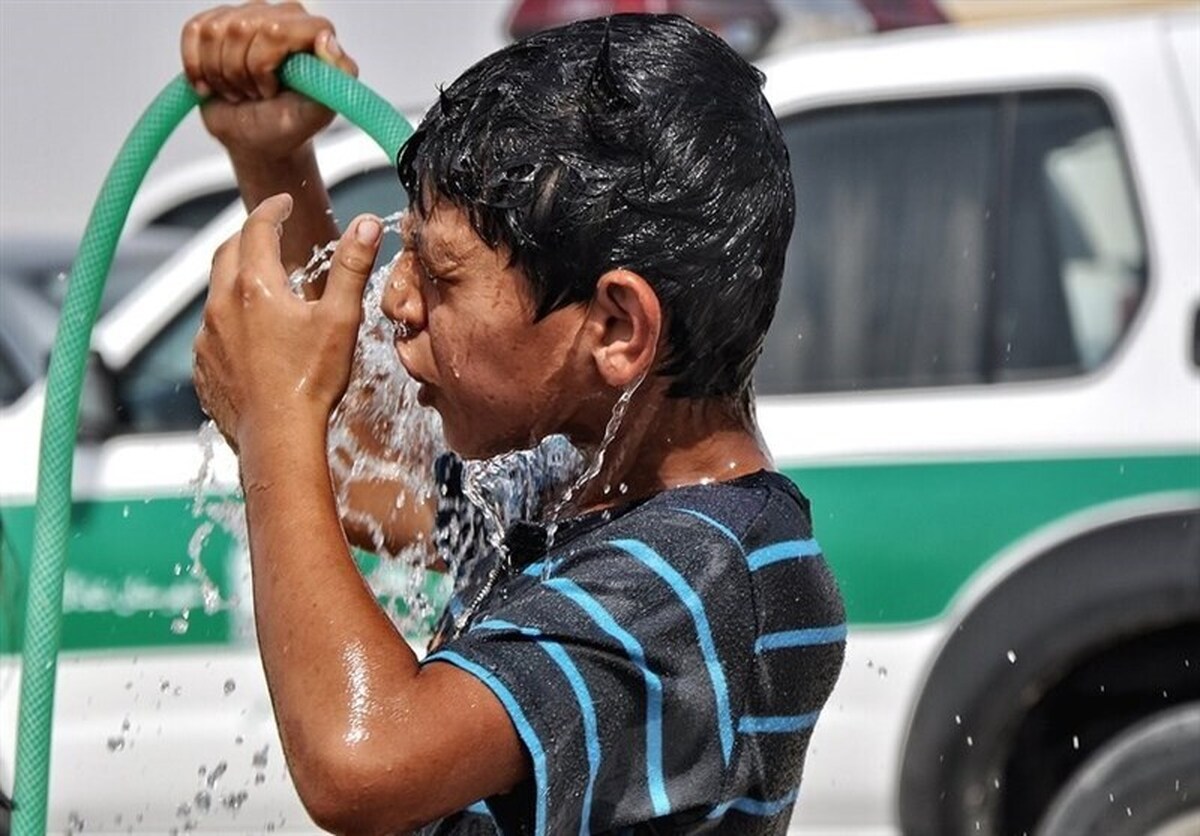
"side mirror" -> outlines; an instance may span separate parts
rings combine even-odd
[[[105,440],[115,434],[121,424],[118,408],[117,385],[116,377],[97,353],[91,351],[87,360],[81,392],[77,439],[84,442],[97,442]]]

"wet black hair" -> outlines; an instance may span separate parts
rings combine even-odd
[[[674,397],[747,396],[753,367],[778,299],[785,252],[794,221],[794,196],[787,150],[775,118],[761,91],[764,77],[714,34],[679,16],[630,14],[578,22],[533,35],[482,59],[443,91],[398,157],[398,173],[412,205],[424,215],[440,195],[464,209],[478,235],[493,248],[506,247],[528,279],[539,318],[561,307],[590,299],[603,272],[620,267],[636,272],[652,285],[666,313],[667,355],[657,371],[672,378],[667,394]]]

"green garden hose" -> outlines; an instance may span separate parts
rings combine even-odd
[[[49,768],[57,654],[60,646],[63,581],[71,513],[73,456],[82,381],[101,294],[130,205],[150,165],[169,135],[201,98],[180,75],[161,92],[142,115],[121,148],[105,180],[91,214],[71,273],[48,370],[41,440],[32,558],[27,595],[12,824],[13,836],[43,836],[46,832]],[[356,80],[309,55],[293,55],[280,70],[282,83],[340,113],[364,130],[393,160],[413,129],[391,105]]]

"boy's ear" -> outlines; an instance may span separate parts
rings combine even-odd
[[[617,268],[604,273],[598,281],[589,311],[593,332],[597,338],[592,347],[592,354],[598,373],[607,384],[616,388],[624,388],[647,374],[654,364],[663,327],[663,316],[657,295],[646,280],[635,272]]]

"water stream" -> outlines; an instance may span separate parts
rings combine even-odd
[[[328,456],[341,518],[365,533],[379,559],[359,562],[369,584],[397,626],[409,636],[425,632],[450,589],[448,580],[439,585],[426,574],[432,545],[424,540],[397,546],[388,542],[386,514],[402,512],[407,504],[418,505],[436,501],[432,461],[446,449],[437,412],[417,404],[416,385],[404,370],[394,349],[394,326],[382,313],[381,299],[392,268],[391,262],[376,269],[366,289],[351,382],[329,423]],[[487,545],[499,556],[493,575],[509,564],[503,537],[508,526],[519,519],[544,521],[550,545],[560,518],[571,512],[571,504],[600,472],[639,381],[627,388],[616,402],[601,444],[586,456],[561,436],[551,436],[537,448],[464,463],[463,489],[466,499],[479,510]],[[199,432],[204,461],[194,486],[193,514],[200,521],[189,547],[189,574],[199,582],[206,614],[237,602],[222,600],[199,558],[205,542],[216,526],[231,532],[243,550],[246,543],[244,509],[240,497],[211,499],[213,447],[220,435],[210,423]],[[288,278],[295,293],[327,273],[336,242],[315,249],[308,264]],[[362,508],[355,502],[373,483],[396,496],[391,508]],[[455,578],[466,553],[440,554]],[[399,233],[401,212],[382,219],[385,233]],[[187,630],[187,613],[181,613],[172,629]],[[472,540],[451,536],[466,551]]]

